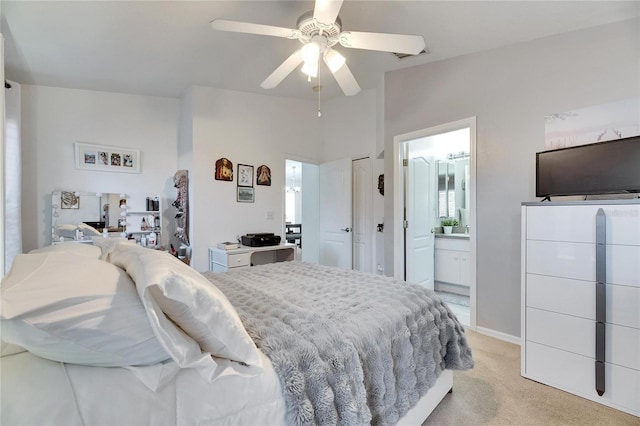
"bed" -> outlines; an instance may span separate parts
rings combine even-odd
[[[446,305],[431,291],[382,276],[342,270],[296,261],[263,265],[221,274],[200,274],[168,254],[127,243],[100,241],[99,246],[60,244],[17,256],[9,274],[2,280],[0,384],[0,424],[7,425],[29,424],[76,425],[174,425],[178,424],[297,425],[327,424],[360,425],[421,424],[452,386],[452,370],[473,368],[473,358],[462,327]]]

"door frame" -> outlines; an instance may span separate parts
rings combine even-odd
[[[319,169],[319,163],[314,159],[298,155],[290,154],[283,154],[281,161],[283,173],[282,179],[281,196],[282,215],[281,219],[281,232],[282,240],[285,241],[286,226],[285,222],[286,202],[286,187],[288,183],[286,179],[286,169],[287,161],[293,161],[315,166]],[[319,258],[319,217],[314,217],[315,220],[306,219],[307,225],[303,226],[302,233],[307,236],[305,247],[308,253],[312,251],[311,258],[317,262]],[[305,186],[309,187],[309,182],[305,183],[303,176],[303,171],[301,166],[299,181],[303,191],[303,205],[307,203],[311,202],[315,206],[319,204],[318,194],[319,188],[317,187],[320,183],[316,182],[312,183],[313,187],[313,198],[305,198],[304,191]],[[272,186],[277,181],[272,178]],[[304,205],[301,210],[305,211]],[[303,222],[305,220],[303,213]],[[302,260],[301,256],[298,260]]]
[[[470,193],[470,328],[476,330],[476,298],[477,294],[476,271],[476,249],[477,233],[476,218],[477,214],[476,203],[476,188],[477,184],[476,171],[477,158],[476,151],[476,116],[426,128],[395,136],[393,140],[393,178],[394,186],[393,197],[394,221],[393,225],[394,231],[393,251],[394,255],[394,278],[402,280],[404,276],[404,249],[405,245],[403,224],[404,194],[403,162],[404,156],[404,144],[412,140],[423,138],[466,128],[470,128],[470,157],[469,161],[471,186],[469,185]]]

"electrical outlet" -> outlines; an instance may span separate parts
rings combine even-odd
[[[267,211],[266,214],[266,219],[269,220],[274,220],[274,212],[272,211]]]

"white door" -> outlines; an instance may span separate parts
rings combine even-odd
[[[372,236],[373,232],[372,215],[372,166],[369,157],[352,161],[353,213],[353,269],[359,271],[373,273],[372,248]]]
[[[406,253],[405,261],[406,281],[419,284],[434,290],[434,235],[432,231],[433,227],[434,208],[431,191],[427,190],[431,187],[431,163],[426,157],[417,156],[410,158],[405,168],[406,176],[405,184],[406,198],[406,227],[405,231]]]
[[[319,190],[320,218],[320,264],[337,267],[344,269],[352,269],[352,210],[351,206],[352,198],[351,194],[352,184],[351,168],[352,164],[351,159],[342,159],[320,165],[320,186]]]

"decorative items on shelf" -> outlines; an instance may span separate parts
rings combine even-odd
[[[127,221],[126,223],[127,209],[127,204],[126,199],[127,195],[122,192],[119,196],[120,198],[119,203],[120,211],[121,209],[120,215],[122,218],[118,220],[118,226],[121,230],[121,237],[127,237],[126,229]]]
[[[155,211],[153,212],[159,211],[160,207],[160,204],[159,199],[157,196],[153,198],[149,197],[146,197],[146,211]]]

